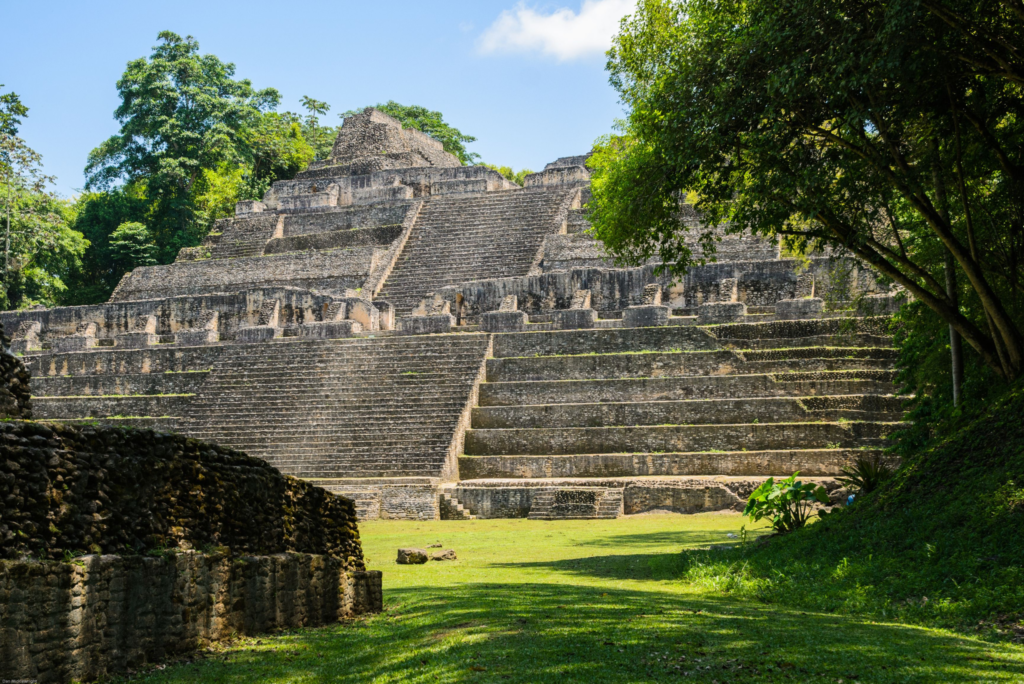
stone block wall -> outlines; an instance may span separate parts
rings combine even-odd
[[[109,339],[134,330],[135,325],[140,319],[152,316],[156,319],[155,334],[171,335],[186,331],[199,329],[211,314],[217,314],[216,332],[226,339],[232,339],[239,328],[258,324],[261,308],[267,302],[280,302],[279,325],[287,327],[320,320],[325,307],[338,301],[340,296],[332,296],[290,287],[269,287],[228,294],[189,295],[139,301],[109,302],[105,304],[38,310],[0,312],[0,322],[9,330],[17,330],[22,323],[39,322],[39,343],[53,342],[57,338],[73,335],[82,324],[95,323],[97,340]]]
[[[349,229],[276,238],[269,241],[264,249],[265,255],[312,250],[326,250],[350,247],[371,246],[386,247],[401,235],[403,228],[401,224],[397,224],[361,229]]]
[[[394,485],[381,487],[379,517],[383,519],[400,520],[435,520],[439,518],[439,506],[437,488],[431,485]]]
[[[25,557],[60,559],[67,553],[137,553],[155,549],[185,549],[224,546],[238,553],[266,555],[287,552],[318,553],[341,559],[346,570],[364,570],[353,503],[302,481],[282,475],[265,462],[239,452],[176,435],[105,427],[76,427],[13,421],[0,424],[4,458],[0,465],[0,556],[8,559]]]
[[[137,268],[123,278],[112,295],[111,301],[121,301],[162,298],[187,294],[203,294],[238,291],[250,288],[293,286],[306,289],[341,293],[344,289],[360,287],[375,265],[379,249],[372,247],[357,247],[319,252],[283,254],[261,257],[178,262],[164,266],[147,266]]]
[[[51,682],[92,680],[188,651],[236,634],[254,634],[278,629],[316,626],[382,609],[381,573],[346,569],[344,561],[324,555],[288,554],[254,557],[234,557],[226,553],[184,552],[157,556],[86,555],[69,562],[0,561],[0,679]]]
[[[879,294],[885,292],[867,268],[858,266],[854,260],[841,258],[813,258],[806,266],[793,259],[766,261],[737,261],[696,265],[675,282],[671,276],[655,274],[655,265],[624,269],[593,267],[574,268],[523,277],[480,280],[444,287],[438,293],[454,307],[461,301],[463,317],[475,317],[485,312],[498,310],[505,296],[517,296],[520,310],[534,314],[569,308],[573,294],[578,290],[590,290],[592,294],[591,306],[599,312],[618,311],[643,303],[644,286],[654,283],[660,284],[664,293],[662,303],[676,309],[692,309],[694,314],[701,304],[722,301],[721,282],[736,280],[735,299],[750,306],[774,306],[777,301],[808,295],[801,291],[802,284],[814,282],[816,291],[838,301],[848,300],[857,295]],[[549,236],[547,240],[568,238],[573,236]]]
[[[302,235],[344,230],[350,230],[403,224],[409,212],[417,206],[418,202],[395,202],[380,205],[344,207],[334,211],[303,214],[289,214],[284,216],[282,236],[286,238]]]
[[[4,333],[4,327],[0,323],[0,417],[28,419],[32,418],[30,388],[31,374],[19,358],[10,353],[9,349],[11,341]]]

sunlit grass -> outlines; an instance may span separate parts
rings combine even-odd
[[[680,580],[682,548],[737,543],[726,534],[737,534],[745,519],[731,513],[691,516],[663,515],[600,521],[561,521],[493,520],[458,522],[368,522],[360,525],[369,568],[384,570],[385,614],[327,627],[241,640],[208,653],[204,658],[134,678],[152,682],[586,682],[890,682],[1024,681],[1024,647],[980,641],[937,630],[797,610],[733,598]],[[396,548],[436,543],[456,549],[460,560],[416,566],[395,565]]]

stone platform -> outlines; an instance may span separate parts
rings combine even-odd
[[[29,369],[37,417],[68,422],[94,421],[175,431],[246,451],[289,473],[353,498],[360,518],[601,517],[655,510],[733,509],[752,483],[798,470],[835,488],[830,478],[858,457],[877,454],[903,415],[893,384],[895,351],[884,323],[898,301],[863,264],[840,254],[813,254],[802,260],[781,258],[778,243],[705,224],[691,205],[680,205],[680,218],[697,257],[705,257],[699,235],[709,232],[718,249],[677,282],[655,273],[656,263],[617,269],[588,230],[589,173],[584,156],[561,157],[518,187],[486,167],[463,167],[434,140],[372,109],[345,120],[331,155],[290,180],[275,182],[260,202],[239,202],[235,217],[219,221],[201,246],[183,249],[175,264],[140,268],[126,275],[106,305],[0,313]]]

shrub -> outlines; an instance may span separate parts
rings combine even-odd
[[[777,482],[771,476],[751,494],[743,513],[755,522],[768,517],[777,533],[786,533],[803,527],[809,519],[814,503],[828,503],[829,499],[826,490],[821,486],[796,480],[798,472],[785,479]]]

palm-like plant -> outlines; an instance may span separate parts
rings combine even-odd
[[[840,482],[848,488],[857,490],[858,495],[867,494],[877,489],[895,473],[894,469],[882,460],[880,455],[876,454],[871,457],[862,456],[857,459],[853,466],[842,467],[842,475],[836,478]]]

